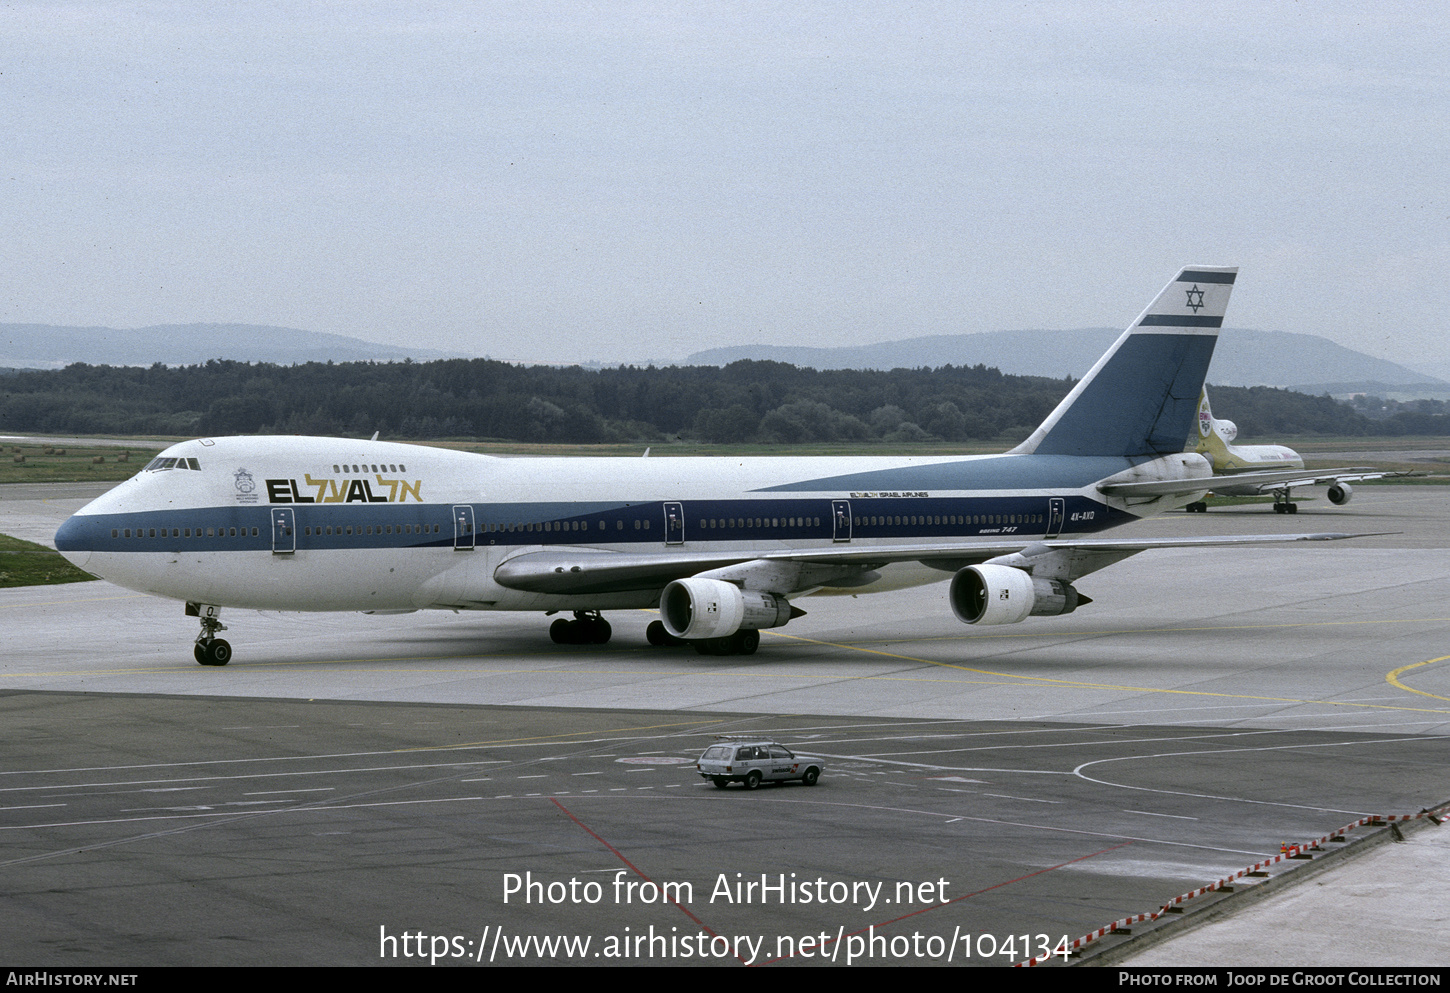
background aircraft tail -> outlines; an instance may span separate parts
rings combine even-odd
[[[1194,425],[1206,374],[1238,268],[1195,266],[1184,269],[1155,299],[1026,441],[1010,451],[1014,454],[1106,455],[1155,457],[1182,451]]]
[[[1233,459],[1229,445],[1234,439],[1238,431],[1232,421],[1220,421],[1213,417],[1205,388],[1202,392],[1197,414],[1197,442],[1195,450],[1209,459],[1212,465],[1226,467],[1232,465]]]

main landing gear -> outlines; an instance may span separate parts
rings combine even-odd
[[[186,606],[186,615],[199,617],[201,629],[195,640],[194,649],[194,658],[199,664],[211,666],[226,666],[232,657],[232,649],[228,642],[215,636],[218,631],[228,630],[219,620],[219,607],[211,605],[202,605],[188,602]]]
[[[1283,513],[1292,514],[1297,513],[1297,505],[1290,500],[1290,492],[1286,489],[1280,489],[1273,492],[1274,501],[1273,506],[1274,513]]]
[[[741,630],[732,635],[718,638],[685,640],[675,637],[669,633],[661,621],[653,621],[648,625],[646,634],[650,644],[660,647],[689,645],[702,655],[724,656],[735,655],[751,655],[755,653],[760,643],[760,635],[758,630]]]
[[[759,630],[739,630],[733,635],[717,638],[694,640],[690,642],[698,654],[717,656],[744,655],[754,655],[761,641]]]
[[[597,611],[575,611],[573,621],[561,618],[554,621],[550,628],[550,637],[557,644],[605,644],[611,639],[612,627]]]
[[[742,630],[725,637],[705,639],[680,639],[671,635],[660,621],[652,621],[647,628],[646,635],[650,644],[660,647],[675,646],[689,646],[702,655],[725,656],[754,654],[760,643],[759,630]],[[596,611],[575,611],[573,620],[558,618],[550,625],[549,634],[554,643],[564,645],[600,645],[608,642],[612,634],[611,625]],[[198,654],[202,641],[198,638]]]

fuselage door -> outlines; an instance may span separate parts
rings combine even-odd
[[[454,550],[472,550],[475,546],[474,514],[472,505],[455,505],[452,509],[454,528]]]
[[[850,502],[846,500],[832,500],[833,542],[850,542],[852,535],[852,522]]]
[[[1060,534],[1064,523],[1065,511],[1065,503],[1063,498],[1049,498],[1047,525],[1045,537],[1054,538]]]
[[[272,543],[273,554],[289,554],[296,551],[295,520],[293,508],[273,507],[271,511]]]
[[[665,544],[670,545],[679,545],[685,542],[683,504],[678,502],[667,502],[663,504],[665,529]]]

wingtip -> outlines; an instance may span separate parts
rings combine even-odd
[[[1400,535],[1405,532],[1384,532],[1348,533],[1324,532],[1326,533],[1311,533],[1300,536],[1300,540],[1321,541],[1355,539],[1371,537]]]

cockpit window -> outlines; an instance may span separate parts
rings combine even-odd
[[[156,457],[143,467],[143,471],[160,471],[172,469],[183,469],[200,470],[199,461],[194,458]]]

